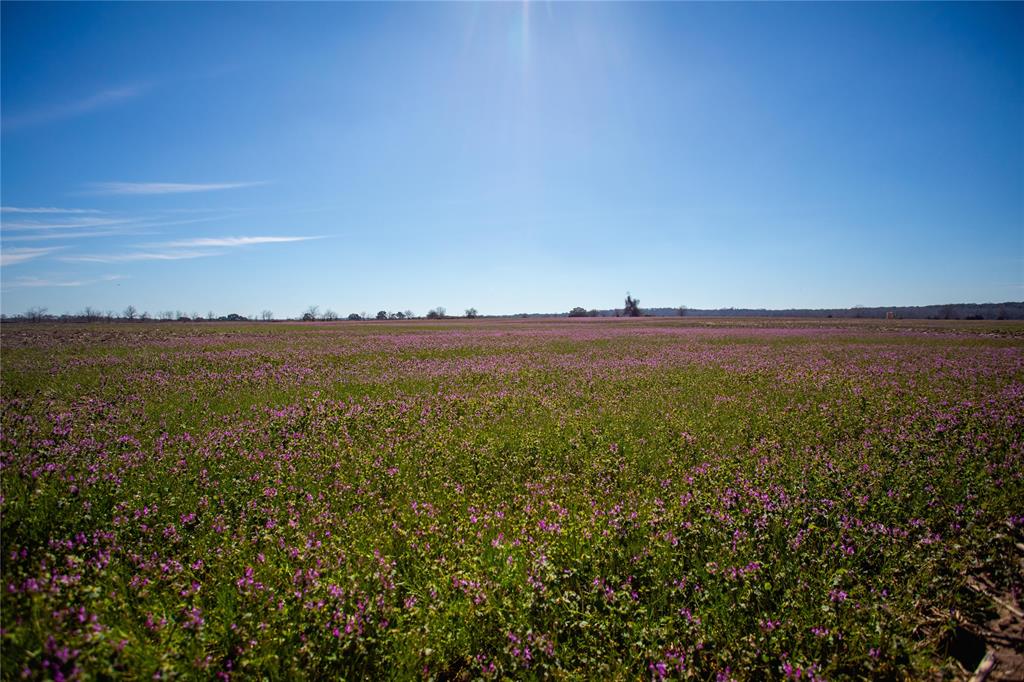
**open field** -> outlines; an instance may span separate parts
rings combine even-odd
[[[267,676],[473,679],[485,677],[765,679],[943,678],[965,675],[954,655],[973,667],[972,632],[999,653],[993,677],[1012,675],[1021,630],[1011,608],[1024,600],[1024,325],[995,323],[562,319],[433,323],[6,325],[2,331],[2,678]]]

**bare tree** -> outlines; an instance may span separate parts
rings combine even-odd
[[[478,313],[477,309],[471,307],[465,311],[466,318],[470,319],[474,319],[478,317]]]
[[[325,321],[334,321],[338,320],[339,316],[337,312],[336,312],[331,309],[329,309],[324,312],[322,319]]]
[[[632,298],[628,291],[627,293],[623,314],[628,317],[638,317],[642,315],[642,311],[639,307],[639,300]]]
[[[86,322],[93,322],[99,319],[100,315],[99,311],[87,305],[82,314]]]
[[[136,308],[132,305],[128,305],[124,310],[122,314],[123,318],[129,321],[134,321],[138,315]]]
[[[437,308],[430,310],[427,314],[427,319],[444,319],[446,316],[446,309],[442,306],[438,306]]]
[[[26,319],[31,322],[42,322],[47,316],[47,308],[43,307],[34,307],[27,310],[25,314]]]
[[[266,309],[261,312],[261,319],[268,322],[273,320],[273,315],[272,311]]]
[[[414,318],[414,313],[410,310],[406,310],[402,313],[406,319],[410,319]]]
[[[307,308],[307,310],[302,314],[301,319],[304,321],[312,321],[317,319],[319,314],[319,307],[316,305],[312,305]]]

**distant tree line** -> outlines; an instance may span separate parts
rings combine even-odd
[[[1024,302],[942,304],[927,306],[854,307],[831,309],[756,309],[740,308],[698,309],[685,306],[640,309],[639,300],[627,293],[623,307],[603,310],[575,307],[561,315],[575,318],[586,317],[692,316],[697,317],[770,317],[868,319],[997,320],[1024,320]],[[255,320],[270,322],[278,320],[270,309],[266,309],[251,317],[235,313],[216,315],[212,310],[203,315],[194,311],[166,310],[150,313],[129,305],[119,313],[87,306],[78,313],[50,314],[46,307],[33,307],[20,314],[0,316],[3,321],[40,322],[193,322],[220,321],[237,322]],[[372,317],[365,312],[352,312],[343,319],[350,321],[419,319],[411,310],[399,311],[380,310]],[[343,318],[331,308],[321,312],[319,306],[312,305],[294,319],[305,321],[337,322]],[[439,306],[428,311],[424,318],[431,320],[452,319],[445,307]],[[473,319],[481,316],[476,308],[467,308],[462,318]],[[544,316],[540,313],[520,313],[511,317],[525,318]]]
[[[130,305],[118,314],[111,310],[104,311],[88,307],[77,313],[50,314],[46,307],[33,307],[21,314],[12,316],[4,314],[0,318],[6,321],[51,322],[129,322],[135,323],[158,322],[246,321],[253,319],[236,313],[217,316],[211,311],[204,316],[196,312],[189,313],[179,310],[165,310],[152,314],[147,311],[140,311]]]
[[[371,316],[364,312],[352,312],[345,319],[351,321],[375,320],[377,321],[418,319],[412,310],[396,311],[379,310],[375,315]],[[334,311],[329,310],[321,314],[317,305],[309,307],[299,318],[303,321],[334,321],[340,319]],[[439,306],[427,312],[424,318],[433,320],[440,319],[447,319],[451,317],[444,306]],[[474,319],[480,316],[479,311],[472,307],[465,310],[464,317],[468,319]]]
[[[623,308],[610,311],[599,311],[595,309],[587,310],[579,306],[575,307],[569,311],[568,317],[595,317],[611,315],[618,317],[622,316],[629,317],[640,317],[645,315],[644,311],[639,307],[639,300],[634,298],[627,292]]]
[[[0,316],[5,321],[50,322],[130,322],[173,321],[188,322],[211,321],[257,321],[272,322],[278,320],[270,309],[264,309],[257,315],[250,317],[234,313],[219,316],[210,311],[204,316],[194,312],[189,314],[179,310],[173,311],[169,310],[151,314],[147,311],[139,311],[134,305],[129,305],[122,312],[104,311],[88,307],[76,314],[51,315],[45,307],[33,307],[21,314],[10,316],[6,315]],[[351,321],[376,320],[405,320],[418,319],[412,310],[396,311],[379,310],[372,318],[365,312],[354,312],[347,315],[344,319]],[[311,305],[296,318],[284,318],[305,321],[338,321],[343,318],[331,308],[321,312],[319,305]],[[445,307],[440,306],[429,311],[426,316],[427,319],[450,319]],[[473,320],[481,315],[476,308],[467,308],[463,317]]]
[[[578,306],[563,314],[569,317],[617,317],[642,316],[665,317],[673,316],[714,317],[780,317],[854,319],[922,319],[945,320],[1024,320],[1024,302],[942,304],[925,306],[891,306],[869,307],[860,305],[847,308],[823,309],[760,309],[738,308],[700,309],[685,306],[639,309],[639,301],[627,295],[625,306],[617,309],[587,310]]]

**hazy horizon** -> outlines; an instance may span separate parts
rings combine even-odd
[[[619,307],[627,290],[645,307],[836,308],[1020,301],[1024,292],[1024,5],[1012,4],[467,4],[40,4],[2,3],[2,230],[0,236],[0,308],[9,316],[37,306],[54,312],[145,310],[296,317],[312,304],[338,313],[477,308],[483,315]]]

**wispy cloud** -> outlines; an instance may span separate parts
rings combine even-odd
[[[4,221],[1,226],[6,230],[27,231],[70,230],[76,229],[106,227],[128,223],[129,219],[117,218],[100,218],[82,217],[80,218],[44,221],[26,220],[12,222]]]
[[[103,254],[60,257],[60,260],[67,262],[98,263],[120,263],[144,261],[172,261],[208,257],[218,255],[222,252],[212,251],[182,250],[147,250],[115,254]]]
[[[213,215],[186,219],[166,220],[161,216],[144,216],[125,218],[106,215],[102,217],[86,216],[60,217],[45,216],[48,220],[17,219],[13,221],[0,221],[3,227],[0,237],[4,244],[19,242],[41,242],[57,240],[74,240],[92,238],[139,236],[158,234],[161,227],[222,220],[226,215]],[[266,241],[290,241],[297,238],[257,238],[253,241],[247,242],[244,237],[237,245],[245,243],[259,243]],[[224,245],[217,242],[200,242],[175,244],[179,247]],[[140,248],[149,248],[154,246],[167,247],[172,243],[144,245]]]
[[[264,244],[297,242],[323,238],[318,236],[243,236],[241,237],[221,237],[215,238],[207,237],[137,245],[137,250],[111,254],[87,254],[60,257],[60,260],[69,262],[117,263],[144,261],[171,261],[216,256],[227,253],[222,249]]]
[[[164,220],[161,218],[146,218],[137,224],[141,227],[157,227],[172,226],[205,222],[217,221],[229,217],[229,215],[214,215],[202,217],[186,219],[168,220]]]
[[[154,233],[140,230],[120,230],[62,231],[53,231],[42,233],[19,234],[12,236],[5,234],[2,237],[4,243],[17,242],[26,242],[49,241],[60,239],[65,240],[88,238],[118,237],[147,235]]]
[[[191,183],[147,182],[100,182],[88,184],[89,193],[105,195],[158,195],[218,191],[223,190],[244,188],[269,184],[265,181],[250,182]]]
[[[102,211],[95,209],[65,208],[51,207],[27,207],[1,206],[0,213],[33,214],[93,214],[102,213]]]
[[[8,281],[4,281],[3,286],[4,289],[26,288],[61,288],[87,286],[94,284],[127,279],[125,275],[106,275],[98,278],[71,280],[60,280],[35,277],[19,277]]]
[[[172,248],[217,247],[231,247],[261,244],[295,242],[322,239],[318,236],[253,236],[245,237],[199,238],[161,243],[160,246]]]
[[[2,125],[5,130],[12,130],[41,124],[85,114],[111,106],[129,100],[138,96],[147,89],[143,86],[128,86],[126,87],[106,89],[80,99],[55,105],[49,108],[12,115],[4,116]]]
[[[51,247],[49,248],[7,248],[0,250],[0,266],[4,266],[11,265],[35,259],[47,255],[64,247]]]

